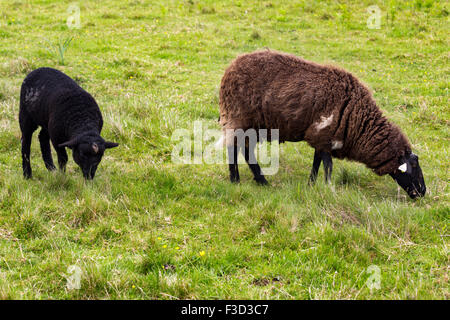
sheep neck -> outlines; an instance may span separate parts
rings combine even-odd
[[[398,160],[407,153],[411,151],[411,147],[407,139],[398,127],[389,121],[384,117],[380,113],[378,118],[372,119],[368,119],[360,124],[360,134],[353,145],[349,153],[349,158],[356,160],[365,164],[379,175],[383,175],[393,171],[398,165]]]

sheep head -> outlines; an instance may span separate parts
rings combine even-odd
[[[74,160],[82,170],[85,179],[93,179],[95,175],[98,165],[100,162],[106,149],[117,147],[117,143],[106,141],[97,133],[87,133],[85,134],[79,135],[72,139],[64,143],[58,145],[59,148],[67,147],[72,149],[73,157]]]
[[[397,169],[392,173],[390,173],[391,177],[405,190],[412,199],[414,199],[417,197],[423,197],[426,192],[426,187],[423,176],[421,168],[419,162],[418,156],[413,153],[409,153],[399,159],[399,165]]]

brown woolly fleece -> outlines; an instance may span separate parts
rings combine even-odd
[[[380,175],[394,172],[399,167],[401,157],[411,152],[411,146],[398,127],[388,121],[377,106],[369,90],[351,73],[333,66],[326,66],[307,61],[292,55],[266,50],[243,55],[236,58],[226,70],[221,82],[220,95],[220,123],[224,129],[279,129],[279,142],[306,140],[315,150],[330,152],[335,158],[345,158],[363,163]]]

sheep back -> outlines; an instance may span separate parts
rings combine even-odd
[[[21,89],[20,108],[20,112],[25,113],[32,119],[34,123],[48,130],[54,142],[58,144],[66,141],[77,132],[94,131],[100,133],[103,125],[103,119],[99,108],[94,98],[77,84],[74,80],[60,71],[50,68],[40,68],[31,72],[24,80]]]
[[[376,104],[369,90],[350,73],[337,67],[321,65],[307,61],[292,55],[266,50],[243,55],[236,58],[226,70],[221,82],[219,101],[220,109],[220,123],[224,129],[279,129],[279,141],[305,141],[317,150],[329,152],[335,157],[359,161],[364,163],[379,175],[392,171],[397,162],[393,160],[411,150],[409,143],[400,130],[385,119]]]

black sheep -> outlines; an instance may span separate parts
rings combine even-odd
[[[22,158],[23,174],[25,178],[31,178],[32,174],[30,162],[30,149],[33,132],[40,126],[39,140],[43,159],[48,170],[54,170],[55,166],[51,154],[50,139],[56,151],[60,169],[64,171],[68,158],[65,147],[72,148],[74,161],[79,165],[86,179],[93,179],[98,165],[106,149],[116,147],[117,143],[105,141],[100,135],[103,124],[101,112],[94,98],[69,77],[60,71],[50,68],[40,68],[29,73],[23,82],[21,87],[19,121],[22,134]]]

